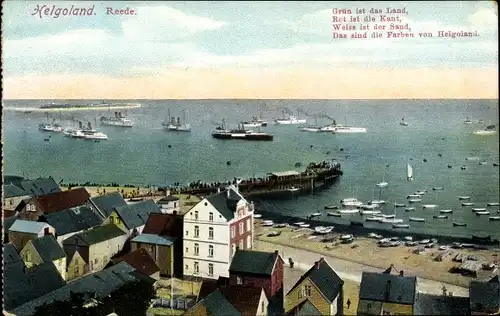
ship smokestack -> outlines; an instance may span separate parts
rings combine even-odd
[[[180,117],[177,118],[177,123],[180,124]]]

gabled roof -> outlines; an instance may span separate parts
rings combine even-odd
[[[139,248],[125,255],[118,258],[112,259],[113,265],[123,261],[127,263],[134,268],[139,272],[143,273],[144,275],[149,276],[159,271],[160,270],[154,260],[150,255],[147,250],[143,248]]]
[[[150,214],[143,230],[143,233],[160,235],[164,236],[183,238],[183,217],[180,215],[167,214],[159,213],[150,213]]]
[[[337,274],[322,257],[319,261],[315,262],[315,264],[299,279],[288,293],[292,292],[295,288],[301,284],[305,279],[309,278],[311,282],[315,284],[318,289],[325,297],[329,302],[333,302],[337,296],[340,291],[343,281]]]
[[[23,261],[18,252],[14,244],[10,243],[6,243],[8,244],[4,244],[3,253],[4,264],[6,265],[18,263]]]
[[[179,201],[180,199],[180,198],[176,196],[170,195],[171,196],[166,196],[161,198],[161,199],[157,201],[157,204],[166,204],[173,201]]]
[[[387,273],[387,269],[384,273],[368,272],[363,272],[360,286],[359,297],[361,299],[402,304],[414,304],[416,297],[417,278],[413,276],[403,276],[396,274]]]
[[[33,246],[44,262],[51,262],[58,259],[65,258],[66,254],[57,241],[53,235],[45,235],[47,236],[40,237],[29,242],[33,243]]]
[[[103,219],[95,213],[89,208],[85,206],[82,206],[64,210],[58,212],[50,213],[42,217],[48,223],[54,227],[58,236],[89,229],[100,225],[103,223]]]
[[[228,302],[244,315],[253,315],[257,314],[257,310],[259,307],[259,302],[264,289],[260,288],[248,287],[241,285],[224,285],[217,281],[205,280],[201,286],[198,297],[198,301],[203,301],[216,291],[220,292],[225,297]]]
[[[470,301],[470,305],[472,312],[488,312],[494,310],[498,311],[500,308],[500,281],[498,275],[486,282],[474,280],[470,282],[469,293]]]
[[[281,260],[279,254],[276,252],[265,252],[249,250],[240,250],[238,249],[235,253],[230,266],[229,271],[235,273],[245,273],[252,274],[265,275],[270,276],[277,260]]]
[[[177,239],[177,237],[171,237],[163,236],[152,234],[144,234],[144,233],[137,236],[132,239],[132,242],[143,243],[159,245],[166,246],[170,246],[174,244]]]
[[[61,190],[57,183],[53,180],[55,179],[48,177],[50,178],[40,178],[33,180],[25,180],[21,181],[20,186],[23,190],[33,196],[41,196],[58,192],[61,192]]]
[[[49,304],[56,300],[64,301],[70,299],[70,292],[79,293],[86,293],[84,292],[96,293],[97,299],[101,299],[107,296],[124,285],[139,280],[144,280],[155,281],[150,278],[145,277],[125,262],[121,262],[108,268],[92,274],[84,276],[68,284],[29,302],[13,310],[16,315],[30,315],[34,314],[36,308],[44,304]]]
[[[36,234],[40,233],[45,227],[50,227],[50,225],[46,223],[32,221],[17,219],[15,221],[10,228],[9,231]]]
[[[286,316],[322,316],[322,314],[312,302],[308,299],[306,299],[299,304],[293,308],[287,313],[286,312]]]
[[[199,303],[203,305],[207,310],[208,314],[213,316],[220,315],[225,315],[238,316],[242,315],[227,299],[219,290],[216,290],[210,294],[206,297]]]
[[[24,179],[25,181],[24,177],[12,175],[4,175],[3,178],[3,183],[6,184],[11,184],[21,188],[21,183]]]
[[[419,293],[416,301],[414,307],[414,315],[471,315],[470,312],[469,298],[467,297],[452,296],[434,295],[422,293]]]
[[[29,269],[25,267],[23,262],[4,266],[4,302],[6,310],[10,310],[26,302],[33,300],[61,287],[65,285],[65,283],[55,266],[52,262],[39,264]],[[25,315],[20,313],[14,313],[20,315]]]
[[[229,186],[226,191],[220,192],[206,197],[206,199],[228,222],[234,218],[234,213],[236,210],[236,206],[239,201],[242,200],[246,201],[234,188],[233,186]]]
[[[103,195],[90,198],[91,202],[97,207],[104,217],[108,217],[113,211],[115,207],[127,205],[126,201],[123,199],[122,195],[118,192],[108,193]]]
[[[159,213],[162,211],[160,209],[153,200],[145,200],[140,202],[123,206],[115,207],[117,213],[123,221],[126,227],[130,229],[142,226],[146,224],[148,218],[151,213]]]
[[[41,211],[45,213],[50,213],[65,210],[70,208],[84,205],[90,197],[89,193],[87,192],[85,188],[77,188],[69,190],[40,196],[37,196],[35,199],[40,208]]]
[[[6,184],[3,186],[4,194],[4,198],[18,197],[20,196],[31,195],[22,189],[12,184]]]
[[[119,228],[113,224],[107,224],[102,226],[96,227],[91,229],[74,235],[63,241],[63,245],[72,245],[89,246],[95,244],[118,237],[127,234]]]

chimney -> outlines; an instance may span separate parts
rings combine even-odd
[[[320,264],[324,259],[325,258],[321,258],[319,261],[315,262],[315,266],[317,270],[318,269],[320,268]]]
[[[386,284],[385,295],[385,301],[388,301],[390,293],[391,287],[391,280],[388,280]]]
[[[228,199],[230,196],[230,188],[227,188],[226,191],[227,194],[226,195]]]
[[[402,278],[404,275],[404,271],[402,270],[400,270],[399,274]]]
[[[166,191],[166,196],[170,196],[171,194],[170,189],[166,189],[165,193]]]
[[[276,250],[273,252],[278,256],[279,256],[279,252],[280,251]]]
[[[220,193],[220,187],[217,188],[217,193]]]

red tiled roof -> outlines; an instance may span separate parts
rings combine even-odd
[[[12,210],[3,209],[2,211],[3,213],[3,218],[7,218],[13,216],[15,216],[17,212],[18,211]]]
[[[111,260],[115,264],[120,263],[118,262],[124,261],[134,268],[139,272],[147,276],[149,276],[159,271],[159,268],[155,262],[145,248],[139,248],[125,255]]]
[[[158,213],[151,213],[149,216],[142,233],[145,234],[154,234],[162,236],[183,238],[183,219],[181,215],[166,214]]]
[[[35,197],[35,199],[41,210],[45,213],[51,213],[69,209],[73,207],[84,205],[90,197],[89,193],[87,192],[85,188],[75,188],[75,189],[59,192],[54,193],[46,195]]]
[[[259,288],[249,287],[241,285],[228,285],[226,286],[222,285],[220,281],[213,281],[204,281],[200,289],[198,300],[199,301],[218,289],[234,307],[244,315],[253,315],[257,314],[260,299],[263,289]]]

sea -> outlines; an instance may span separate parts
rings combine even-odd
[[[326,216],[325,206],[339,203],[342,198],[355,197],[364,202],[374,199],[384,199],[388,203],[380,209],[385,214],[394,214],[394,203],[408,203],[407,196],[417,191],[427,190],[422,202],[409,205],[417,210],[407,213],[403,208],[396,208],[396,218],[423,217],[425,222],[409,222],[411,232],[467,236],[480,233],[500,238],[500,221],[490,221],[488,216],[476,216],[470,207],[462,207],[458,196],[470,196],[476,207],[486,207],[486,203],[499,201],[499,168],[492,163],[499,163],[499,136],[473,136],[472,131],[491,125],[498,126],[499,110],[498,100],[114,100],[118,102],[140,103],[142,107],[119,110],[134,122],[134,128],[125,128],[97,125],[98,129],[108,135],[109,139],[98,142],[70,139],[61,134],[51,133],[50,141],[44,141],[48,134],[38,130],[38,125],[53,118],[68,126],[75,120],[99,124],[99,117],[118,110],[102,108],[98,110],[49,112],[24,113],[12,110],[38,107],[53,100],[4,100],[3,139],[4,174],[32,178],[52,176],[59,183],[117,183],[121,184],[163,186],[201,181],[211,182],[263,176],[268,172],[295,170],[300,171],[310,162],[334,159],[341,163],[344,174],[328,189],[304,196],[292,196],[287,200],[259,201],[259,208],[285,215],[303,217],[318,211],[324,213],[318,220],[341,224],[362,219],[359,214],[340,218]],[[260,130],[274,134],[273,142],[256,142],[212,139],[211,133],[222,120],[234,128],[240,122],[260,116],[271,124]],[[351,134],[311,133],[299,131],[298,125],[273,125],[273,119],[283,116],[283,111],[307,118],[309,124],[327,125],[334,118],[338,124],[367,128],[367,133]],[[192,127],[192,133],[164,132],[161,124],[169,113],[176,117],[185,117]],[[433,219],[440,209],[453,209],[447,220]],[[57,100],[58,103],[98,103],[102,100]],[[412,165],[414,181],[407,181],[407,164]],[[492,216],[500,216],[497,207],[487,207]],[[421,204],[438,204],[437,209],[423,209]],[[468,223],[468,227],[453,227],[452,221]],[[381,182],[389,183],[382,191],[375,185]],[[403,117],[408,126],[399,125]],[[469,118],[474,124],[464,124]]]

